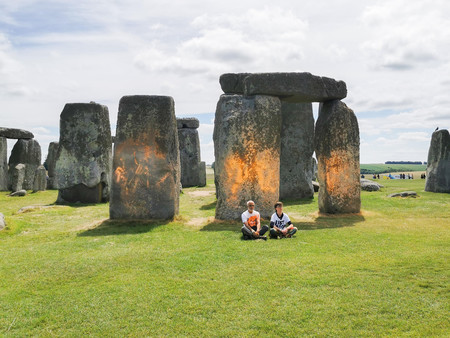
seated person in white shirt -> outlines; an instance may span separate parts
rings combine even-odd
[[[250,239],[260,239],[267,240],[267,236],[263,236],[266,231],[270,228],[266,225],[261,226],[260,221],[260,216],[259,212],[255,211],[255,203],[251,200],[247,202],[247,206],[248,210],[242,213],[241,217],[243,225],[241,229],[245,240]]]
[[[293,236],[297,232],[297,228],[293,226],[288,215],[283,213],[283,206],[282,202],[277,202],[274,206],[276,212],[271,216],[270,227],[271,227],[270,232],[270,238],[274,239],[283,238],[289,238]]]

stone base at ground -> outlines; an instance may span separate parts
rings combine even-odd
[[[81,203],[100,203],[105,201],[102,198],[102,192],[104,187],[102,183],[100,183],[93,187],[88,187],[83,184],[79,184],[75,186],[68,188],[59,190],[58,198],[58,202],[61,203],[67,202],[72,203],[80,202]]]
[[[13,192],[8,196],[15,197],[22,197],[27,195],[27,191],[25,190],[20,190]]]

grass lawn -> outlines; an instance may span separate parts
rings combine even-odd
[[[0,192],[0,211],[5,214],[9,226],[0,233],[0,336],[162,336],[260,336],[449,336],[450,195],[424,192],[424,180],[382,180],[385,187],[381,192],[362,192],[362,214],[349,216],[324,216],[318,214],[317,199],[285,201],[285,209],[300,231],[294,239],[259,241],[241,241],[240,222],[214,222],[215,200],[212,178],[206,188],[186,188],[181,198],[181,215],[171,222],[108,222],[108,204],[55,206],[57,191],[44,191],[17,199]],[[419,198],[386,198],[389,193],[415,189]],[[31,205],[50,206],[20,212],[20,208]]]

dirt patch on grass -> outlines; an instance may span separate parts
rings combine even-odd
[[[214,222],[215,218],[213,217],[200,217],[198,218],[193,218],[189,220],[186,224],[189,226],[194,227],[202,227],[212,222]]]
[[[75,231],[80,231],[93,229],[109,219],[110,218],[106,218],[102,219],[96,220],[95,221],[79,225],[79,226],[72,230]]]
[[[195,190],[197,191],[193,191],[187,192],[187,194],[193,197],[206,197],[211,195],[214,194],[214,191],[209,191],[199,190]]]

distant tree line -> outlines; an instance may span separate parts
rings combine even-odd
[[[422,163],[421,161],[386,161],[385,164],[408,164],[419,165],[426,164],[426,162]]]

